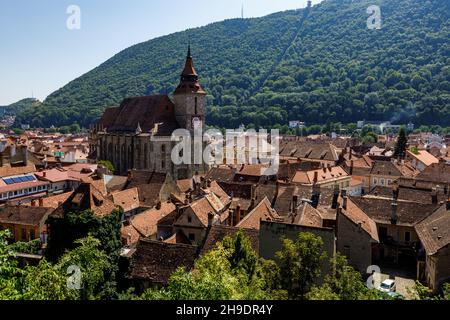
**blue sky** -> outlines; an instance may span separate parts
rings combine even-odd
[[[33,96],[42,100],[49,94],[76,78],[94,68],[115,54],[130,46],[156,37],[226,19],[240,17],[243,2],[245,17],[258,17],[274,12],[305,7],[307,0],[228,0],[224,1],[210,0],[36,0],[0,0],[0,105],[7,105],[23,98]],[[81,10],[81,30],[70,30],[65,26],[69,16],[66,12],[69,5],[78,5]],[[321,0],[313,0],[314,5]]]

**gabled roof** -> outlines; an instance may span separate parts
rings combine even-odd
[[[417,175],[416,178],[419,179],[437,182],[450,184],[450,164],[447,164],[443,162],[442,162],[432,164],[431,165],[424,169],[424,171]]]
[[[356,225],[361,225],[362,230],[364,230],[371,238],[377,242],[379,242],[377,227],[375,221],[368,215],[357,205],[349,198],[347,201],[347,209],[341,209],[341,213]],[[342,198],[341,201],[342,204]]]
[[[36,169],[34,163],[33,165],[21,166],[17,167],[5,166],[0,166],[0,177],[5,177],[30,173],[32,173],[36,171]]]
[[[52,213],[52,216],[57,217],[62,217],[68,212],[75,210],[79,211],[90,210],[97,216],[105,216],[110,214],[117,207],[112,201],[107,198],[98,190],[90,183],[82,183],[71,195],[69,198]]]
[[[391,224],[392,203],[392,199],[365,197],[349,197],[354,204],[373,220],[378,223],[387,224]],[[418,205],[412,202],[398,201],[397,204],[397,225],[413,226],[431,214],[437,207],[437,205],[429,204],[424,204]]]
[[[314,184],[314,178],[317,172],[317,182],[319,183],[324,181],[336,179],[346,177],[348,176],[347,172],[340,166],[335,166],[337,167],[333,167],[307,171],[297,171],[292,180],[293,183],[308,184]]]
[[[132,261],[133,270],[131,274],[134,279],[146,280],[154,284],[166,285],[170,277],[179,267],[183,267],[189,272],[194,266],[197,250],[196,246],[181,244],[175,244],[141,238],[138,243]]]
[[[242,229],[237,227],[233,227],[221,225],[214,225],[209,229],[202,247],[200,255],[203,255],[208,252],[216,248],[218,242],[223,240],[226,237],[233,237],[241,230],[243,231],[244,236],[248,238],[253,249],[259,254],[259,231],[255,229]]]
[[[7,205],[0,208],[0,223],[9,224],[25,225],[32,226],[36,226],[44,222],[45,222],[47,216],[52,212],[52,208],[29,206],[11,206]]]
[[[300,214],[294,222],[296,224],[306,226],[322,227],[323,225],[323,220],[319,211],[313,207],[308,203],[304,203],[303,206],[302,210]]]
[[[418,150],[417,153],[415,153],[409,150],[407,150],[407,152],[408,156],[409,156],[416,159],[422,163],[426,166],[429,166],[434,163],[438,163],[439,161],[438,159],[427,151],[425,150]]]
[[[223,205],[217,197],[211,194],[195,201],[189,205],[192,211],[205,228],[208,226],[208,214],[211,213],[216,214],[223,209]],[[221,214],[221,220],[226,216]]]
[[[139,208],[139,200],[138,189],[136,188],[130,188],[132,189],[128,189],[115,193],[112,194],[112,198],[115,205],[122,207],[125,212],[131,211],[135,209]]]
[[[335,147],[331,143],[315,142],[291,141],[286,142],[282,142],[279,149],[280,151],[280,156],[284,157],[288,157],[306,159],[316,160],[337,161],[338,157]]]
[[[372,168],[370,173],[375,175],[394,176],[402,176],[402,173],[397,166],[395,166],[393,162],[389,161],[374,161]]]
[[[450,243],[450,210],[446,203],[438,209],[425,219],[415,226],[415,229],[426,251],[427,255],[432,255],[436,254],[439,250],[449,245]]]
[[[281,219],[276,210],[271,207],[272,206],[266,196],[259,204],[240,221],[236,226],[238,228],[243,228],[254,229],[259,230],[261,220],[266,221],[280,221]]]
[[[167,95],[155,95],[151,96],[147,96],[128,98],[124,99],[117,112],[112,112],[115,117],[111,124],[108,128],[108,132],[127,132],[135,134],[139,125],[143,133],[151,133],[158,136],[170,136],[174,130],[179,128],[179,125],[176,120],[174,109],[175,107],[173,103]]]
[[[175,211],[176,207],[173,203],[169,202],[163,202],[158,210],[156,207],[145,211],[131,218],[130,223],[141,235],[145,237],[149,237],[157,233],[157,225],[161,220]]]

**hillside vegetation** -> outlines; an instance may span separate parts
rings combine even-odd
[[[104,108],[119,104],[124,97],[172,92],[178,81],[185,57],[188,38],[192,44],[194,59],[202,83],[208,92],[207,124],[223,127],[236,127],[240,124],[269,127],[279,124],[284,125],[290,120],[301,120],[313,125],[334,122],[350,123],[359,120],[388,120],[405,123],[450,125],[450,0],[326,0],[313,8],[281,12],[260,18],[228,20],[154,39],[126,49],[98,67],[50,95],[40,108],[30,107],[20,113],[17,120],[34,126],[69,125],[76,122],[85,127],[100,117]],[[369,16],[365,9],[374,4],[381,6],[382,29],[370,31],[365,24]]]

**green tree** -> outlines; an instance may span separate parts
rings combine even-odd
[[[62,256],[57,266],[62,270],[67,270],[71,265],[80,268],[81,274],[81,282],[82,286],[80,292],[80,298],[83,300],[87,300],[98,299],[106,282],[106,277],[111,268],[111,261],[106,253],[101,250],[101,242],[91,236],[75,241],[75,244],[80,246]]]
[[[225,238],[223,242],[219,242],[214,249],[199,258],[195,263],[194,269],[191,271],[180,268],[171,276],[167,287],[160,290],[151,289],[146,291],[140,298],[144,299],[192,300],[240,300],[271,299],[264,290],[264,277],[256,276],[260,269],[258,259],[255,260],[256,254],[251,247],[248,239],[241,234],[237,234],[234,238]]]
[[[311,300],[359,300],[376,299],[380,297],[380,295],[377,290],[373,289],[373,290],[368,289],[362,278],[361,274],[348,264],[347,258],[339,253],[337,253],[330,261],[331,269],[331,273],[326,275],[323,284],[319,287],[313,287],[311,291],[307,294],[307,298]]]
[[[398,157],[403,158],[406,156],[407,144],[407,140],[406,131],[404,127],[401,127],[397,139],[397,140],[394,151],[394,157]]]
[[[307,232],[303,232],[298,234],[298,238],[295,242],[286,238],[282,238],[282,249],[276,255],[279,261],[280,271],[283,288],[287,290],[290,299],[304,299],[306,294],[310,289],[313,284],[319,277],[321,273],[321,262],[326,256],[323,247],[323,241],[321,237]]]
[[[114,165],[109,161],[107,160],[100,160],[99,162],[98,160],[98,165],[105,167],[110,173],[114,173],[115,171]]]

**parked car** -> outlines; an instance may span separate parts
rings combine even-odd
[[[395,280],[389,279],[387,279],[382,282],[379,288],[380,291],[383,292],[387,292],[385,293],[391,292],[395,292],[396,290],[396,285]]]

